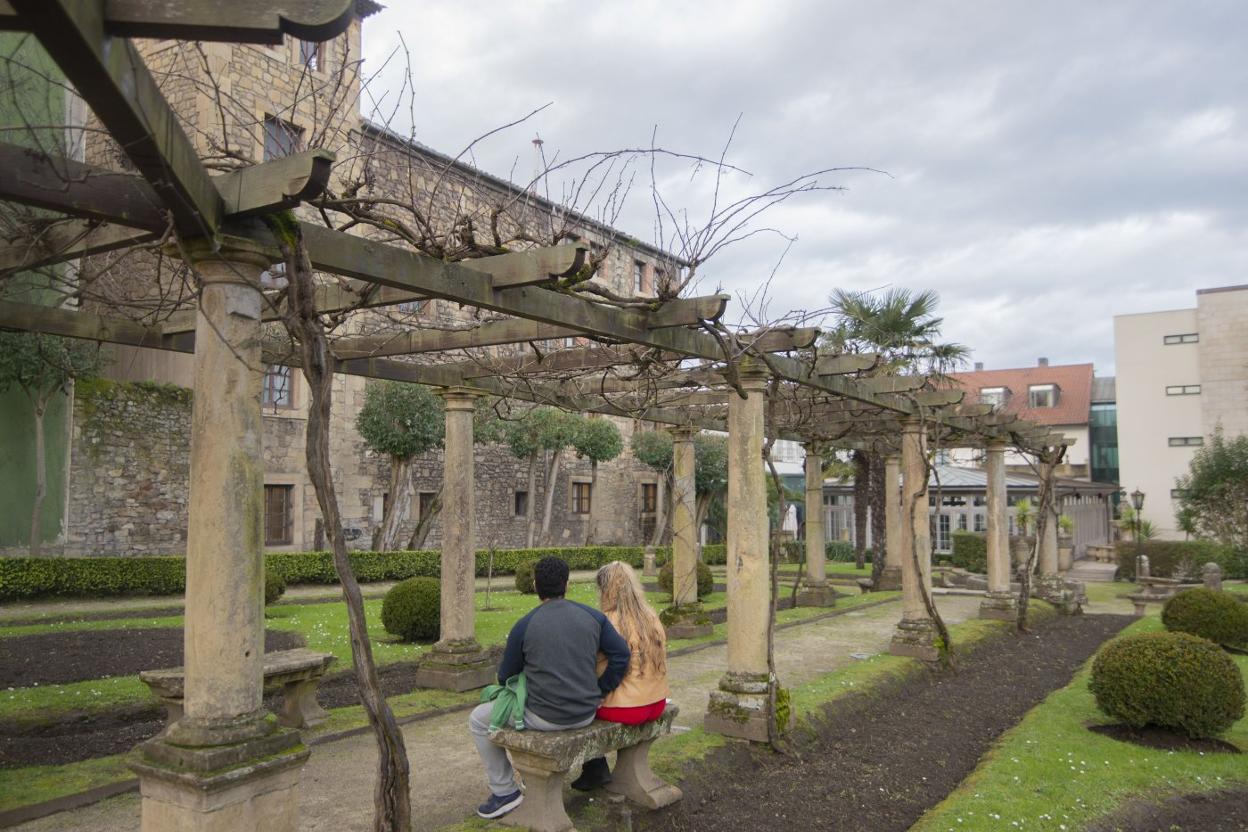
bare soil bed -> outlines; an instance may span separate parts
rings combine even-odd
[[[1021,637],[1009,636],[990,640],[961,661],[958,672],[923,672],[887,688],[839,699],[814,721],[813,730],[797,732],[793,757],[735,743],[716,751],[690,771],[681,785],[686,799],[666,809],[637,818],[641,830],[721,830],[728,829],[905,831],[967,776],[994,741],[1050,692],[1066,685],[1099,645],[1135,619],[1128,616],[1059,617]]]
[[[1089,832],[1248,832],[1248,790],[1229,790],[1196,795],[1189,795],[1172,798],[1159,805],[1155,804],[1134,803],[1119,812],[1089,828]]]

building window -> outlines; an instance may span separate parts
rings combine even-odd
[[[265,545],[287,545],[292,543],[292,507],[293,485],[264,485],[264,512]]]
[[[264,139],[263,156],[264,162],[285,157],[301,150],[303,129],[276,117],[266,116],[264,120]]]
[[[1029,408],[1051,408],[1056,406],[1058,397],[1058,389],[1056,385],[1050,384],[1034,385],[1029,386]]]
[[[323,67],[323,50],[324,44],[318,42],[298,40],[300,65],[311,71],[320,71]]]
[[[1182,489],[1176,488],[1170,490],[1170,495],[1172,499],[1183,499],[1185,496],[1185,491]]]
[[[641,513],[655,513],[657,510],[658,494],[658,488],[657,483],[643,483],[641,487]]]
[[[416,518],[417,522],[423,518],[428,517],[433,508],[434,503],[437,498],[437,492],[419,492],[417,496],[416,513]]]
[[[1198,333],[1186,333],[1182,334],[1165,335],[1162,342],[1166,345],[1172,345],[1197,343],[1199,339]]]
[[[974,532],[981,533],[986,531],[986,516],[981,513],[976,513],[974,516]]]
[[[266,364],[264,373],[262,391],[262,404],[269,407],[287,409],[293,408],[293,398],[291,386],[291,367],[272,364]]]
[[[514,492],[513,511],[515,516],[527,516],[529,503],[529,493],[525,490],[518,490]]]
[[[979,403],[992,405],[995,408],[1000,408],[1005,405],[1008,395],[1008,389],[1005,387],[988,387],[979,389]]]
[[[1189,436],[1185,437],[1169,437],[1168,444],[1172,447],[1190,447],[1203,446],[1204,440],[1202,436]]]
[[[656,267],[654,270],[654,278],[653,287],[662,287],[665,283],[666,274],[664,270]]]
[[[1199,395],[1201,392],[1201,385],[1174,385],[1166,387],[1166,396]]]
[[[591,509],[591,483],[585,482],[572,482],[572,514],[589,514]]]
[[[968,528],[967,514],[961,512],[958,516],[958,529],[961,531],[966,531]]]
[[[641,261],[634,261],[633,276],[634,274],[634,290],[636,294],[643,294],[645,291],[645,264]]]
[[[950,535],[951,527],[950,516],[947,514],[940,514],[937,518],[937,537],[936,550],[946,552],[951,549],[951,542]]]

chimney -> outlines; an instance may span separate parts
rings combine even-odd
[[[1038,360],[1038,366],[1043,367],[1049,367],[1049,359],[1046,357],[1039,357]]]
[[[977,372],[984,370],[984,366],[983,362],[974,362],[974,370]]]
[[[534,149],[534,172],[532,180],[530,184],[530,193],[534,194],[538,194],[538,183],[544,174],[545,166],[543,142],[540,136],[535,134],[532,144]]]

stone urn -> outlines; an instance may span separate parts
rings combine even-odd
[[[1016,573],[1023,567],[1031,553],[1035,544],[1035,540],[1034,536],[1029,536],[1019,535],[1010,537],[1010,551],[1012,572]]]
[[[1058,566],[1059,572],[1064,573],[1068,572],[1072,567],[1073,563],[1074,541],[1073,536],[1067,535],[1059,535],[1058,540]]]

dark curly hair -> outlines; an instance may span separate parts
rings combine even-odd
[[[563,597],[566,591],[569,574],[569,566],[563,559],[553,556],[546,556],[536,562],[533,572],[535,590],[540,600]]]

